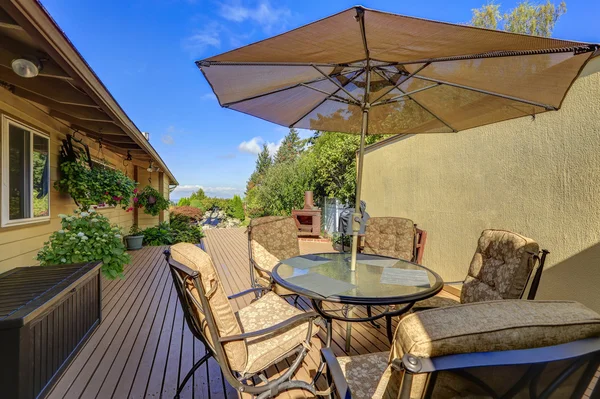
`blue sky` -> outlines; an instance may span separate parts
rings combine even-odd
[[[227,197],[243,193],[246,181],[253,170],[257,151],[263,142],[275,148],[288,129],[231,110],[221,109],[205,80],[193,61],[226,51],[302,25],[358,4],[356,1],[214,0],[41,0],[48,10],[139,128],[150,133],[151,141],[181,184],[171,198],[185,196],[202,186],[208,194]],[[479,7],[488,0],[445,0],[397,1],[364,1],[361,5],[386,11],[449,22],[464,23],[470,19],[471,9]],[[555,28],[553,37],[599,43],[600,39],[597,18],[600,13],[600,0],[567,0],[567,11]],[[517,1],[500,2],[504,10],[513,7]]]

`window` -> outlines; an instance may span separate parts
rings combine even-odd
[[[49,219],[50,213],[49,137],[3,115],[2,120],[2,211],[1,226],[7,226],[35,222]]]

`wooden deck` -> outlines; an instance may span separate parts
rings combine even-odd
[[[162,255],[163,247],[148,247],[132,253],[133,263],[126,268],[124,280],[103,281],[103,321],[82,348],[48,395],[49,399],[79,398],[172,398],[179,382],[195,362],[207,352],[199,341],[195,340],[185,324],[168,269]],[[228,295],[250,287],[247,252],[247,240],[243,229],[209,230],[205,242],[207,250],[213,258]],[[237,398],[237,394],[224,379],[218,365],[213,359],[198,370],[181,395],[182,399],[197,398]],[[389,350],[384,328],[378,329],[366,323],[353,323],[351,355]],[[322,346],[325,335],[322,329],[313,341],[313,348],[295,378],[308,379],[314,374],[319,362],[319,350]],[[338,355],[344,355],[345,324],[335,323],[333,327],[333,350]],[[301,243],[303,253],[324,251],[331,247],[321,243]],[[308,396],[303,390],[283,393],[280,398],[302,398]],[[246,306],[251,298],[245,297],[233,301],[234,308]],[[280,364],[270,370],[270,374],[276,374],[286,365]],[[307,310],[310,305],[301,299],[300,305]]]

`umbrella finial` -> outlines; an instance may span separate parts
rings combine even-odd
[[[357,15],[356,13],[355,19],[357,22],[364,18],[364,14],[365,10],[363,6],[356,6],[355,8]]]

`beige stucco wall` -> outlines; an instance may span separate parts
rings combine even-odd
[[[62,213],[67,214],[72,213],[76,206],[70,196],[61,194],[53,188],[53,184],[57,180],[59,171],[58,166],[61,142],[71,131],[54,119],[50,117],[41,110],[4,89],[0,88],[0,115],[4,114],[50,136],[50,175],[51,181],[50,206],[51,220],[25,225],[0,228],[0,273],[19,266],[36,265],[34,257],[52,232],[60,229],[60,219],[57,215]],[[134,221],[134,213],[122,210],[119,206],[98,210],[121,227],[127,233]],[[134,165],[130,163],[126,169],[123,165],[122,159],[107,149],[103,149],[103,153],[99,155],[97,143],[89,140],[84,140],[90,147],[92,157],[102,156],[113,165],[128,173],[129,177],[134,177]],[[143,217],[143,225],[147,227],[158,223],[159,217],[154,217],[140,213]],[[136,169],[145,171],[143,166]],[[0,169],[0,184],[2,178]],[[158,180],[154,186],[158,187]]]
[[[440,273],[446,281],[462,280],[466,274],[478,237],[483,229],[496,228],[512,230],[535,239],[550,252],[537,299],[574,299],[600,311],[600,76],[599,59],[576,81],[559,111],[539,115],[534,119],[527,117],[453,134],[414,135],[368,152],[365,157],[363,196],[367,203],[367,210],[373,216],[400,216],[410,218],[429,233],[423,263]]]

